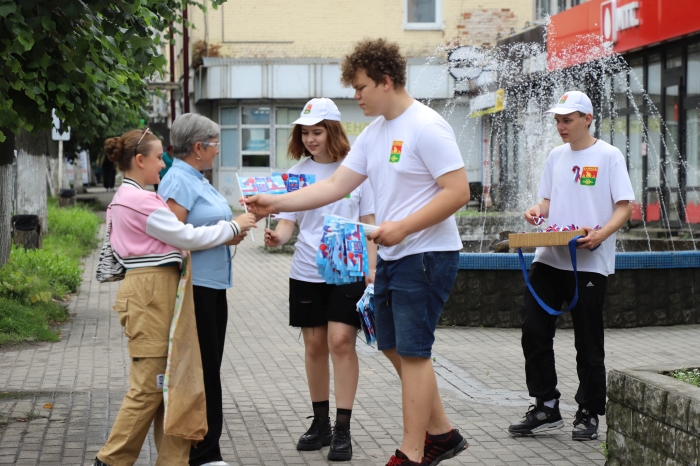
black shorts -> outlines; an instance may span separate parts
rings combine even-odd
[[[303,281],[290,278],[289,289],[289,325],[293,327],[313,327],[326,325],[330,321],[339,322],[360,328],[359,314],[356,309],[356,305],[364,292],[365,288],[364,280],[360,282],[344,285],[333,285],[322,282],[316,283]]]

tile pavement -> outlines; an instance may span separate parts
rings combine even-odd
[[[70,303],[71,321],[63,325],[61,342],[28,345],[0,350],[0,465],[89,465],[106,438],[128,385],[128,356],[122,329],[111,308],[119,284],[99,284],[93,279],[98,253],[86,258],[84,282]],[[295,441],[305,430],[310,411],[303,360],[303,345],[298,331],[287,326],[286,303],[290,255],[264,253],[257,244],[248,240],[239,246],[234,262],[235,286],[228,292],[229,318],[223,373],[225,426],[221,442],[225,460],[232,465],[326,465],[327,447],[320,452],[296,452]],[[573,398],[577,384],[572,330],[559,330],[555,343],[566,429],[535,438],[515,439],[506,434],[507,424],[523,415],[530,402],[525,388],[518,329],[440,328],[434,350],[436,370],[445,407],[452,422],[468,436],[471,447],[459,457],[442,464],[521,465],[605,464],[600,445],[605,438],[604,417],[601,440],[583,443],[570,441],[570,425],[576,407]],[[353,417],[354,458],[349,465],[384,465],[402,437],[400,384],[388,361],[375,350],[358,340],[361,375]],[[606,331],[607,368],[619,368],[665,363],[678,355],[697,354],[700,349],[700,326],[679,326]],[[136,465],[153,465],[157,454],[150,434]]]

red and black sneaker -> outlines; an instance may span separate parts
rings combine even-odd
[[[461,435],[457,429],[453,429],[449,432],[441,435],[429,435],[426,431],[426,436],[424,450],[424,461],[429,466],[437,466],[441,461],[452,458],[456,456],[469,447],[467,440]]]
[[[415,462],[410,460],[404,453],[397,449],[395,453],[389,460],[386,466],[428,466],[429,463],[426,462],[425,458],[422,459],[421,462]]]

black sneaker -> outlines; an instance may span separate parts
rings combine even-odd
[[[313,418],[312,424],[305,434],[301,436],[297,444],[297,450],[304,451],[313,451],[321,449],[324,446],[330,445],[332,436],[330,421],[328,417],[324,418],[320,417],[310,416],[306,419]]]
[[[94,466],[109,466],[109,465],[103,462],[96,457],[94,462],[93,465]]]
[[[350,430],[346,428],[343,424],[336,422],[333,431],[332,439],[330,443],[330,450],[327,458],[331,461],[348,461],[352,459],[352,446]]]
[[[563,427],[563,422],[559,408],[559,401],[557,400],[554,407],[550,408],[544,405],[541,400],[537,399],[535,405],[530,405],[529,409],[520,422],[509,426],[509,433],[514,436],[526,436]]]
[[[572,440],[583,441],[598,439],[598,434],[599,420],[597,415],[584,408],[580,408],[577,412],[573,423]]]
[[[446,439],[439,439],[440,436],[431,436],[426,431],[426,436],[424,450],[424,461],[430,466],[437,466],[441,461],[452,458],[456,456],[469,447],[467,440],[461,435],[457,429],[452,429]]]

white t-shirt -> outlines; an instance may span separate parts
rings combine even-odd
[[[438,113],[416,100],[405,112],[395,119],[387,120],[383,117],[376,118],[358,137],[343,164],[357,173],[368,176],[374,190],[377,224],[386,221],[400,221],[424,207],[442,190],[435,180],[444,174],[465,167],[452,128]],[[379,248],[379,254],[383,260],[396,260],[409,255],[431,251],[458,251],[463,247],[453,214],[441,222],[421,231],[408,235],[404,244]]]
[[[347,197],[328,205],[310,211],[280,213],[275,215],[276,219],[295,221],[299,224],[299,231],[289,277],[293,279],[317,283],[325,282],[318,272],[318,267],[316,263],[316,255],[321,239],[324,220],[323,213],[336,215],[355,220],[362,216],[374,214],[374,196],[369,182],[365,181]],[[315,175],[315,181],[319,182],[330,177],[340,165],[340,161],[328,164],[317,163],[310,157],[289,169],[287,173],[292,174],[298,174]]]
[[[572,151],[569,144],[564,144],[552,150],[547,160],[542,178],[538,196],[550,200],[549,225],[563,226],[572,224],[594,228],[597,224],[602,227],[610,220],[617,202],[625,200],[634,201],[634,194],[624,159],[619,149],[599,139],[594,145],[582,151]],[[615,234],[611,234],[595,251],[584,249],[577,249],[577,270],[598,273],[606,276],[614,273],[615,263]],[[568,247],[537,247],[534,261],[543,263],[562,270],[573,270]]]

